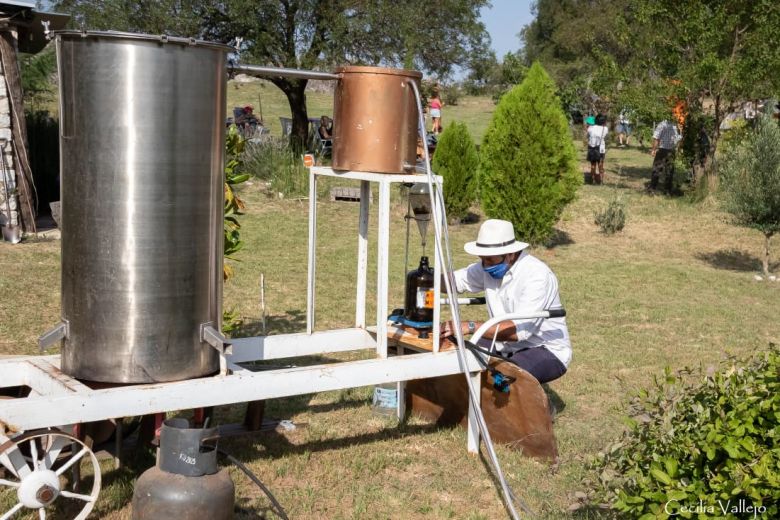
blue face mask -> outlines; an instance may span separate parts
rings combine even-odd
[[[509,267],[506,263],[502,262],[502,263],[498,264],[488,267],[483,267],[483,270],[490,275],[493,279],[502,279],[509,269]]]

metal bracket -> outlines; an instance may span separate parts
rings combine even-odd
[[[62,322],[39,337],[38,344],[40,352],[42,352],[46,350],[55,343],[69,337],[69,322],[66,320],[62,320]]]
[[[200,330],[201,341],[205,342],[214,348],[222,355],[233,355],[232,345],[224,335],[213,327],[213,324],[210,322],[208,323],[201,324],[201,332]]]

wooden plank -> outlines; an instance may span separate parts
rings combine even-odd
[[[432,332],[430,333],[428,338],[420,338],[417,330],[411,327],[394,325],[388,325],[388,330],[387,335],[390,342],[396,346],[408,348],[420,352],[432,352],[434,347]],[[448,351],[457,349],[455,344],[447,340],[441,342],[440,351]]]

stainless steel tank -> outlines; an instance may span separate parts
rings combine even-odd
[[[134,383],[181,380],[215,373],[218,369],[218,353],[200,338],[203,324],[212,324],[217,331],[221,322],[223,179],[227,46],[191,40],[119,33],[63,31],[56,34],[60,90],[62,238],[62,316],[69,332],[63,342],[61,366],[65,373],[80,379],[114,383]]]
[[[340,78],[335,91],[334,102],[334,120],[332,165],[335,170],[349,170],[396,174],[407,173],[415,167],[418,132],[418,114],[414,91],[409,82],[421,83],[422,74],[418,71],[360,66],[347,66],[335,69]]]

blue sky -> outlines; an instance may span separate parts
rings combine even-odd
[[[533,20],[531,9],[532,0],[491,0],[492,8],[484,7],[481,12],[481,18],[491,37],[492,45],[497,57],[500,61],[506,53],[520,50],[521,44],[518,35],[522,28]]]

